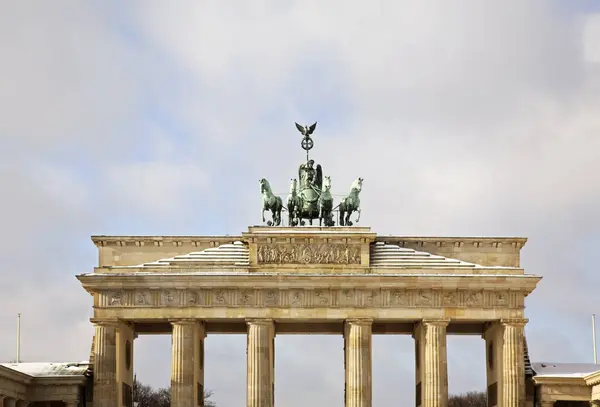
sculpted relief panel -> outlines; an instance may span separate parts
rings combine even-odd
[[[259,245],[257,249],[257,260],[259,264],[357,264],[361,264],[361,250],[360,246],[343,244],[296,244],[292,245],[278,244],[272,244],[270,245]]]
[[[354,288],[342,289],[299,289],[208,288],[193,290],[148,290],[101,292],[101,307],[228,307],[239,308],[248,307],[319,308],[341,308],[352,307],[375,308],[405,308],[409,307],[424,308],[510,308],[517,309],[523,307],[524,296],[521,292],[492,291],[452,290],[358,289]]]

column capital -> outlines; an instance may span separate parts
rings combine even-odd
[[[182,318],[178,319],[170,319],[168,320],[171,325],[176,325],[174,324],[181,325],[190,325],[201,324],[202,322],[201,320],[193,318]]]
[[[354,325],[367,326],[372,325],[373,321],[373,318],[349,318],[345,320],[345,323]]]
[[[90,322],[95,325],[102,326],[112,327],[116,327],[123,324],[124,323],[120,320],[116,318],[90,318]]]
[[[418,322],[421,323],[425,325],[429,325],[440,326],[445,327],[449,325],[450,321],[450,319],[446,318],[426,318],[428,319],[423,319]]]
[[[523,327],[527,324],[529,320],[526,318],[506,318],[504,319],[500,319],[500,324],[503,326],[508,326]]]
[[[274,326],[274,320],[272,319],[246,319],[246,324],[249,325],[261,325]]]

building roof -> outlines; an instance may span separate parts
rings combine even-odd
[[[42,362],[44,363],[2,363],[0,365],[33,377],[53,377],[76,376],[81,376],[86,374],[90,367],[90,363],[86,361],[82,362],[64,363]]]
[[[380,241],[375,243],[371,247],[371,253],[370,262],[372,267],[412,268],[476,268],[483,267],[479,265],[428,253],[406,248]]]
[[[240,241],[232,242],[234,243],[221,245],[215,248],[210,248],[200,251],[163,259],[151,262],[133,266],[124,266],[134,268],[153,267],[151,268],[162,267],[170,267],[179,265],[183,266],[188,265],[224,266],[235,267],[249,266],[249,251],[246,245]]]
[[[539,363],[532,363],[532,367],[536,377],[546,377],[569,378],[582,378],[600,370],[600,364],[586,363],[563,363],[541,362]]]
[[[489,267],[432,254],[380,241],[371,245],[370,259],[371,267],[383,268],[414,269],[484,269],[515,269],[511,267],[503,267],[499,266]],[[156,261],[130,266],[115,266],[111,268],[153,268],[170,268],[180,266],[220,266],[226,268],[246,267],[250,265],[248,245],[240,240],[231,243],[204,250],[162,259]]]

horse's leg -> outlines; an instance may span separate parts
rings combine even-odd
[[[360,221],[361,211],[360,206],[358,209],[357,207],[358,216],[356,222],[358,223]]]
[[[262,212],[262,220],[263,224],[265,222],[265,218],[264,214],[265,210],[265,208],[263,205]]]

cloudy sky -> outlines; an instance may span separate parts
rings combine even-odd
[[[332,178],[334,193],[344,194],[357,176],[364,177],[361,223],[382,234],[412,235],[523,236],[530,238],[522,252],[525,271],[545,277],[527,303],[527,336],[534,361],[592,362],[590,315],[598,311],[600,217],[600,5],[597,1],[386,1],[347,1],[159,2],[0,0],[0,222],[3,232],[0,236],[0,360],[15,359],[15,314],[22,312],[22,358],[26,361],[87,360],[91,338],[91,300],[73,276],[93,270],[98,254],[89,237],[94,234],[237,234],[260,222],[259,178],[268,177],[277,192],[285,192],[303,157],[294,123],[319,120],[313,156]],[[276,404],[289,406],[342,404],[343,398],[342,337],[333,336],[279,336],[276,341]],[[412,339],[406,335],[374,338],[374,405],[404,405],[414,400],[414,356]],[[245,405],[245,337],[216,335],[206,339],[206,384],[221,407]],[[449,338],[450,392],[484,389],[484,347],[480,337]],[[155,386],[167,386],[170,372],[170,337],[140,337],[136,342],[135,368],[140,379]]]

